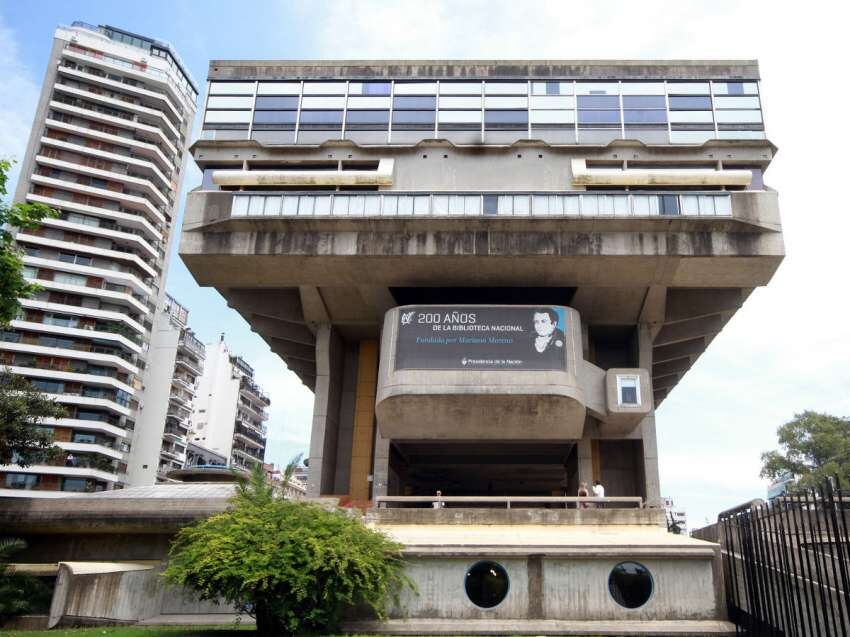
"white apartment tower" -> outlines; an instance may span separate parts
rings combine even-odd
[[[265,453],[267,409],[271,401],[254,380],[254,370],[244,359],[231,353],[222,337],[220,342],[206,345],[206,359],[197,392],[193,428],[191,439],[194,443],[228,458],[228,466],[235,469],[250,470],[255,464],[263,462]]]
[[[157,309],[162,303],[178,195],[184,171],[186,142],[196,108],[197,88],[171,45],[115,28],[77,23],[56,30],[46,75],[14,200],[44,203],[60,211],[59,218],[46,220],[37,232],[17,232],[17,242],[25,252],[25,277],[43,288],[34,298],[22,300],[22,312],[0,338],[0,361],[66,406],[67,416],[49,423],[57,444],[68,452],[57,464],[21,468],[15,465],[0,468],[0,489],[24,489],[32,491],[90,491],[121,487],[127,480],[127,463],[146,383],[149,344]]]
[[[150,341],[144,398],[133,434],[132,448],[127,464],[127,484],[131,486],[144,486],[168,480],[167,474],[171,471],[182,469],[187,459],[187,447],[197,385],[203,369],[206,348],[188,326],[188,311],[167,293],[155,320]]]

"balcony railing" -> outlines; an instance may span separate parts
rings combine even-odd
[[[314,193],[234,194],[231,211],[231,217],[395,217],[672,217],[728,217],[732,215],[731,197],[728,192],[649,193],[641,192],[609,193],[577,191],[568,193],[418,193],[318,194]]]

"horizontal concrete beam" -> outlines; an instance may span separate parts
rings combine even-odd
[[[607,185],[626,186],[634,185],[651,186],[748,186],[753,178],[750,170],[721,170],[700,168],[648,169],[587,168],[586,159],[571,159],[572,185],[593,186],[603,186]]]
[[[283,357],[288,361],[291,359],[295,359],[311,363],[315,363],[316,357],[315,346],[294,342],[287,340],[271,337],[270,347],[274,352]]]
[[[394,159],[381,158],[376,170],[237,170],[223,169],[214,171],[212,177],[213,183],[220,186],[377,186],[393,186]]]
[[[737,310],[742,304],[742,294],[740,288],[698,289],[678,289],[670,288],[667,295],[665,323],[687,320],[718,313]]]
[[[282,287],[270,289],[244,289],[232,288],[221,291],[228,303],[228,306],[244,312],[262,315],[277,319],[298,323],[304,322],[300,296],[297,288],[286,288]]]
[[[676,385],[681,375],[677,373],[657,377],[653,377],[652,382],[653,386],[656,391],[659,389],[671,388]]]
[[[278,320],[270,317],[256,314],[247,313],[245,316],[250,325],[252,330],[266,337],[279,339],[310,346],[314,346],[315,342],[315,335],[306,325]]]
[[[688,370],[692,365],[692,360],[689,358],[682,358],[675,360],[652,365],[652,371],[653,377],[658,377],[674,373],[682,373]]]
[[[653,363],[660,363],[700,355],[706,348],[706,342],[703,337],[699,337],[692,340],[666,345],[653,347],[652,357]]]
[[[714,315],[670,324],[665,324],[656,337],[654,345],[658,346],[687,341],[709,334],[715,333],[720,331],[722,327],[722,318],[718,315]]]

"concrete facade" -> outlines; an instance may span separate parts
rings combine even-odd
[[[203,130],[191,153],[204,172],[204,183],[188,195],[180,252],[199,284],[215,287],[316,394],[310,452],[309,495],[337,495],[359,500],[386,494],[574,494],[579,482],[601,479],[611,495],[640,495],[659,507],[654,411],[755,287],[768,283],[784,254],[776,193],[762,183],[774,151],[761,124],[757,63],[751,61],[609,62],[294,62],[213,60],[210,65]],[[400,306],[565,305],[579,327],[570,340],[577,355],[571,377],[556,381],[552,372],[426,372],[393,370],[393,331]],[[617,405],[618,377],[629,372],[648,397],[639,411]],[[379,342],[380,368],[376,390],[361,360],[367,342]],[[533,445],[544,438],[559,445]]]

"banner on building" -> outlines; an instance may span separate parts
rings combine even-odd
[[[395,370],[566,370],[567,335],[570,326],[566,325],[566,311],[562,306],[407,306],[399,309],[397,337],[395,351]]]

